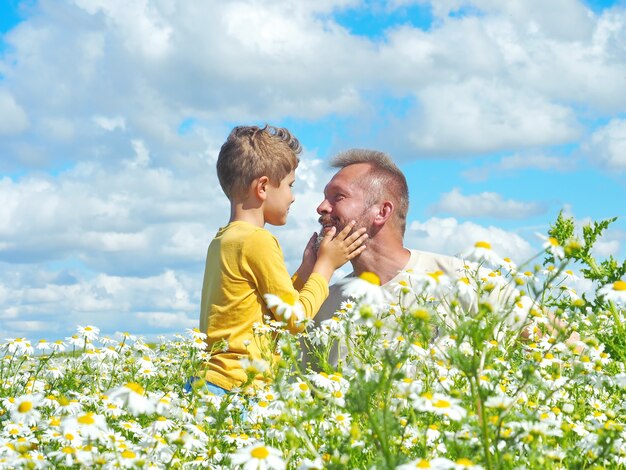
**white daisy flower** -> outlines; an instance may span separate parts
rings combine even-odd
[[[242,369],[249,375],[255,376],[264,373],[268,368],[268,362],[261,360],[251,360],[247,358],[242,358],[240,362]]]
[[[7,350],[10,355],[26,355],[30,356],[35,352],[30,342],[25,338],[7,338]]]
[[[132,414],[136,416],[140,414],[149,414],[153,412],[155,408],[154,404],[150,399],[145,396],[145,391],[142,386],[134,382],[130,382],[107,393],[108,397],[111,401],[121,403]]]
[[[467,410],[459,405],[460,400],[456,399],[437,393],[433,394],[429,393],[424,393],[414,403],[415,408],[419,411],[424,411],[446,416],[456,422],[466,416]]]
[[[261,445],[252,445],[241,449],[235,453],[231,455],[231,463],[239,466],[245,470],[267,470],[272,469],[277,470],[281,470],[286,468],[285,462],[282,458],[280,451],[272,447]]]
[[[52,351],[59,352],[64,352],[67,347],[67,345],[61,340],[56,340],[56,341],[49,343],[49,346]]]
[[[542,247],[548,252],[558,259],[563,259],[565,256],[564,249],[554,237],[549,237],[544,235],[540,233],[536,233],[537,236],[544,240]]]
[[[301,303],[295,299],[284,299],[278,296],[271,294],[265,294],[264,297],[267,307],[275,313],[277,317],[287,322],[293,315],[298,321],[304,320],[305,316],[304,310]]]
[[[86,337],[89,341],[93,341],[97,339],[100,331],[100,329],[94,326],[88,325],[84,327],[80,326],[77,327],[78,334],[82,337]]]
[[[32,426],[37,424],[41,417],[41,413],[39,412],[38,407],[42,400],[41,396],[36,394],[32,395],[28,394],[19,397],[15,399],[10,410],[12,420],[17,423],[21,423]]]
[[[485,241],[477,241],[472,248],[464,252],[461,256],[461,258],[466,260],[500,266],[507,265],[503,258],[496,254],[492,249],[491,244]]]
[[[349,413],[343,413],[339,412],[334,414],[331,418],[332,423],[334,423],[338,429],[345,433],[350,431],[351,423],[351,417]]]
[[[481,470],[483,467],[479,465],[473,463],[473,462],[466,458],[460,458],[454,462],[452,467],[449,467],[455,470]]]
[[[507,409],[514,401],[514,399],[505,395],[497,395],[489,397],[485,402],[484,405],[489,408],[493,408],[503,410]]]
[[[50,343],[45,339],[40,339],[37,344],[36,347],[36,349],[45,351],[51,349]]]
[[[626,305],[626,281],[622,280],[618,280],[612,284],[608,284],[602,287],[598,291],[598,295],[604,297],[608,301],[612,301],[617,304]]]
[[[441,469],[441,470],[454,468],[454,462],[446,458],[435,458],[431,459],[418,459],[396,467],[396,470],[426,469],[435,469],[433,470]]]
[[[379,306],[384,304],[388,299],[389,294],[381,287],[380,279],[376,274],[369,272],[364,272],[357,277],[351,277],[340,280],[338,284],[342,285],[342,294],[346,297],[361,300],[363,304],[368,304],[374,306]]]
[[[108,427],[104,416],[96,414],[92,412],[88,412],[83,414],[66,418],[63,422],[62,427],[64,433],[75,431],[82,437],[89,440],[105,440]]]

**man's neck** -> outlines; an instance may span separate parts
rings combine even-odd
[[[409,250],[404,247],[401,242],[389,243],[382,243],[374,238],[367,241],[367,247],[364,252],[351,262],[355,275],[359,275],[366,271],[373,272],[380,278],[381,284],[385,284],[395,277],[408,263],[411,255]]]

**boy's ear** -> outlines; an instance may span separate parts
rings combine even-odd
[[[255,196],[264,201],[267,196],[267,187],[269,184],[269,179],[267,176],[263,176],[253,181],[252,186],[253,192]]]

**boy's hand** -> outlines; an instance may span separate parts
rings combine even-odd
[[[335,270],[364,251],[366,247],[364,243],[368,237],[365,228],[361,228],[350,234],[357,222],[351,221],[342,231],[335,235],[336,228],[332,227],[321,242],[317,256],[314,272],[318,267],[324,270],[329,269],[331,270],[329,278]]]

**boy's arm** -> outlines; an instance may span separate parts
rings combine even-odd
[[[297,314],[287,314],[288,309],[282,308],[286,304],[294,308],[288,313],[300,313],[306,319],[313,318],[328,295],[328,282],[322,275],[315,273],[306,275],[307,281],[303,283],[297,272],[294,276],[293,282],[286,268],[282,251],[276,238],[267,230],[258,230],[248,237],[244,245],[242,260],[247,266],[256,290],[262,300],[267,293],[280,299],[281,304],[272,306],[270,310],[275,318],[286,323],[286,329],[293,333],[301,331],[307,326]],[[302,283],[300,293],[293,285]]]

